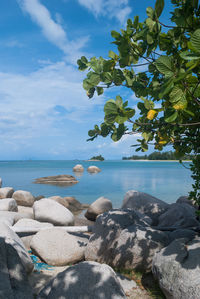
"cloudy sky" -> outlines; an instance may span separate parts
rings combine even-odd
[[[88,99],[82,86],[82,81],[85,75],[77,70],[76,60],[83,55],[88,57],[99,56],[107,57],[108,51],[113,47],[110,32],[124,27],[126,19],[139,15],[141,19],[146,18],[145,7],[154,5],[156,0],[16,0],[0,1],[0,121],[0,160],[27,159],[87,159],[94,155],[101,154],[108,159],[120,158],[125,155],[135,154],[130,145],[135,143],[135,137],[127,137],[115,143],[108,139],[100,138],[93,142],[86,142],[88,130],[93,128],[94,124],[99,124],[103,119],[103,106],[106,100],[112,97],[112,92],[106,92],[104,96]],[[129,100],[131,106],[135,107],[137,103],[135,97],[126,90],[121,90],[121,95]],[[166,21],[169,16],[169,7],[166,7],[162,18]]]

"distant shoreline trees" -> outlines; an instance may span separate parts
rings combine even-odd
[[[89,159],[91,160],[95,160],[104,161],[105,160],[103,156],[102,158],[102,155],[97,155],[99,156],[94,156],[91,158]]]
[[[137,155],[133,155],[129,157],[122,157],[122,160],[177,160],[177,158],[175,152],[170,151],[164,152],[160,152],[156,151],[148,155],[139,156]],[[192,160],[192,155],[186,155],[181,159],[184,160]]]

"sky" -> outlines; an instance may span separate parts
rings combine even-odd
[[[76,60],[83,55],[89,58],[93,56],[107,58],[109,49],[117,50],[112,43],[111,30],[119,30],[125,27],[127,18],[132,18],[137,14],[143,21],[146,17],[146,6],[155,6],[155,0],[16,0],[0,1],[0,136],[0,160],[53,159],[87,159],[92,156],[101,154],[107,159],[120,159],[124,156],[129,156],[135,154],[134,149],[129,146],[136,143],[137,136],[124,136],[119,142],[115,143],[109,138],[100,137],[92,142],[87,142],[87,132],[96,124],[100,124],[103,120],[103,107],[106,101],[114,96],[114,93],[120,93],[124,99],[129,100],[129,107],[136,107],[138,100],[127,89],[110,91],[105,92],[103,96],[96,96],[89,100],[81,84],[87,73],[78,71]],[[162,21],[168,23],[170,6],[169,1],[168,0],[163,14]]]

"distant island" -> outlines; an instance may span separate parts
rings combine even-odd
[[[133,155],[129,157],[122,157],[122,160],[178,160],[175,154],[175,152],[169,151],[167,152],[154,152],[148,155],[139,156],[137,155]],[[192,155],[187,155],[183,157],[182,160],[190,160],[192,159]]]
[[[103,157],[101,155],[95,156],[94,156],[88,160],[92,161],[90,160],[95,161],[104,161],[105,160],[104,157]]]

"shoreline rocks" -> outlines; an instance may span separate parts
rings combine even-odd
[[[97,173],[101,172],[101,169],[99,167],[95,166],[89,166],[87,169],[88,172],[91,173]]]
[[[32,207],[34,203],[34,198],[32,194],[30,192],[21,190],[18,190],[14,192],[12,196],[16,201],[18,205],[28,207]]]
[[[95,221],[98,215],[99,215],[112,209],[112,202],[108,199],[104,197],[100,197],[90,205],[85,214],[85,217],[89,220]]]

